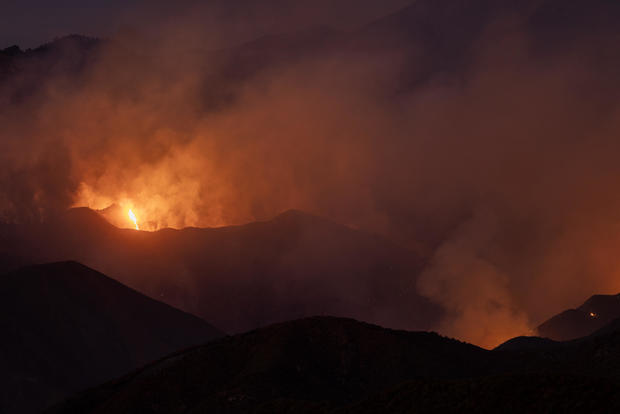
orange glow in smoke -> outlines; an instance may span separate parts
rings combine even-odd
[[[128,215],[131,221],[134,223],[136,231],[137,230],[139,230],[139,225],[138,227],[137,219],[135,215],[130,208],[128,211]]]

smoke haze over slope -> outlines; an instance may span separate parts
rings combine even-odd
[[[620,168],[617,163],[619,118],[617,73],[620,57],[614,44],[620,35],[609,16],[620,16],[617,5],[603,1],[465,2],[446,0],[417,2],[401,13],[358,29],[316,16],[339,16],[316,7],[307,24],[278,28],[272,35],[241,44],[252,36],[234,31],[240,17],[217,19],[217,26],[201,25],[181,14],[162,25],[160,17],[153,18],[163,34],[155,44],[149,34],[124,34],[85,48],[81,39],[63,39],[44,50],[12,58],[0,87],[1,171],[0,215],[7,221],[39,220],[51,212],[79,204],[99,209],[114,203],[134,210],[142,228],[230,225],[269,218],[289,208],[297,208],[387,236],[429,255],[429,264],[418,282],[418,289],[449,310],[441,331],[488,347],[519,334],[557,310],[577,304],[586,293],[620,291],[616,250],[620,242]],[[255,15],[243,16],[260,28],[251,33],[261,36],[274,28]],[[338,31],[313,25],[330,22]]]

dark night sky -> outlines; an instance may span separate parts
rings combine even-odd
[[[410,3],[412,0],[385,0],[380,2],[373,0],[261,0],[236,0],[232,2],[224,0],[201,1],[197,0],[54,0],[0,0],[0,49],[16,44],[23,48],[35,47],[52,39],[69,34],[79,34],[101,37],[109,36],[120,30],[127,28],[139,30],[146,26],[157,28],[162,21],[173,19],[177,15],[190,11],[195,19],[202,17],[196,10],[211,6],[226,10],[226,14],[253,18],[269,16],[275,21],[288,22],[289,27],[278,27],[274,30],[291,30],[295,24],[328,24],[342,28],[363,23],[394,11]],[[273,18],[273,10],[280,10],[284,19]],[[310,20],[301,23],[300,15]]]
[[[0,47],[17,44],[24,48],[36,46],[57,37],[72,33],[79,33],[89,35],[105,35],[114,31],[125,14],[141,0],[58,0],[54,1],[40,0],[3,0],[0,15]]]
[[[34,47],[59,37],[71,34],[79,34],[100,37],[110,36],[120,29],[127,28],[138,29],[146,23],[155,21],[163,16],[172,16],[176,13],[181,13],[193,5],[210,3],[193,0],[177,0],[173,1],[157,0],[2,0],[0,7],[0,48],[16,44],[24,48]]]

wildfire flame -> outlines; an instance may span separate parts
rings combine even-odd
[[[138,227],[137,219],[135,215],[130,208],[128,211],[128,215],[131,221],[134,223],[136,231],[137,230],[139,230],[139,225]]]
[[[592,312],[589,313],[590,317],[595,318],[599,317],[598,316],[596,313]]]

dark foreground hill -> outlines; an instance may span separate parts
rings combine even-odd
[[[431,333],[396,331],[344,319],[317,317],[277,325],[213,342],[159,361],[117,380],[85,392],[53,408],[51,413],[191,413],[214,412],[218,413],[317,412],[360,413],[474,412],[612,412],[620,407],[620,332],[616,331],[574,342],[561,343],[546,349],[488,351]]]
[[[95,271],[75,262],[66,262],[29,267],[0,276],[0,330],[2,337],[0,344],[0,413],[21,413],[36,412],[77,391],[115,377],[171,352],[206,342],[221,335],[219,331],[198,318],[146,297]]]
[[[429,330],[442,317],[441,310],[416,292],[416,279],[425,262],[423,258],[384,239],[314,216],[297,211],[290,211],[265,222],[257,222],[241,226],[207,229],[189,228],[181,230],[165,229],[154,233],[115,228],[94,211],[87,209],[74,209],[43,224],[30,226],[10,225],[0,226],[0,254],[36,262],[75,260],[94,268],[147,295],[205,319],[227,332],[241,332],[282,321],[322,314],[355,318],[390,327],[414,330]]]
[[[582,337],[590,334],[608,324],[613,320],[620,317],[620,294],[616,295],[595,295],[591,297],[578,308],[566,310],[542,323],[537,329],[539,335],[548,338],[555,340],[569,340]]]
[[[435,380],[425,381],[420,380],[408,382],[388,391],[373,396],[359,403],[334,411],[339,414],[407,413],[595,413],[617,412],[620,407],[620,403],[618,382],[607,378],[593,378],[581,376],[542,374],[508,375],[459,380],[439,381]]]

